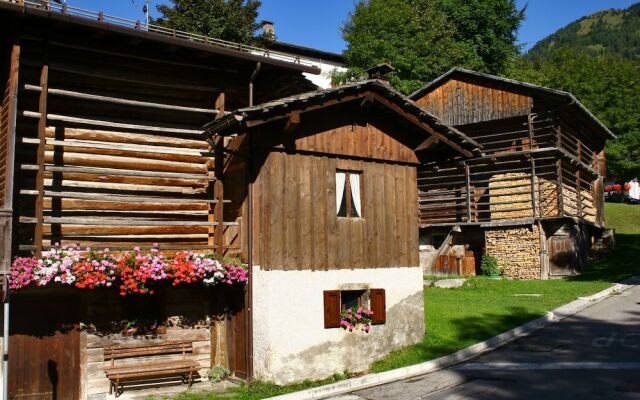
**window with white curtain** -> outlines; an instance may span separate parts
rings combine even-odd
[[[351,218],[362,218],[361,180],[362,172],[339,170],[336,173],[336,198],[337,216]]]

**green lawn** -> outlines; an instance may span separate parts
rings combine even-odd
[[[640,273],[640,265],[633,256],[640,251],[640,206],[606,203],[605,210],[607,226],[616,229],[616,250],[594,262],[591,268],[580,276],[568,279],[541,281],[495,280],[480,277],[471,279],[462,288],[454,289],[425,288],[425,311],[426,337],[421,343],[396,351],[372,365],[371,372],[379,372],[426,361],[445,355],[506,331],[540,316],[546,312],[579,297],[599,291],[623,279]],[[186,394],[179,396],[178,400],[251,399],[260,399],[346,379],[348,375],[338,374],[323,381],[308,381],[284,387],[262,382],[240,387],[222,395],[206,395]],[[523,294],[535,294],[541,296],[515,296]]]
[[[425,313],[426,335],[421,343],[396,351],[372,365],[371,372],[379,372],[427,361],[450,353],[491,337],[543,315],[547,311],[585,295],[592,294],[626,278],[640,273],[640,265],[633,256],[640,251],[640,205],[635,206],[615,203],[605,203],[606,226],[616,229],[616,250],[593,262],[590,269],[579,276],[562,280],[532,281],[506,280],[496,281],[481,277],[468,280],[466,285],[458,289],[425,288]],[[517,294],[539,294],[542,296],[513,296]]]

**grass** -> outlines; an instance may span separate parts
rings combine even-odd
[[[293,392],[337,382],[351,377],[351,373],[347,370],[342,373],[336,373],[327,379],[311,381],[312,380],[306,380],[299,383],[283,386],[277,385],[271,382],[257,381],[252,382],[250,385],[242,384],[238,387],[229,389],[223,394],[213,393],[207,393],[185,392],[173,397],[174,400],[257,400]]]
[[[462,288],[456,289],[425,288],[425,338],[422,342],[391,353],[371,366],[371,372],[379,372],[427,361],[453,352],[506,331],[540,316],[550,310],[575,299],[605,289],[613,283],[640,273],[640,264],[636,262],[635,254],[640,254],[640,205],[635,206],[616,203],[605,203],[606,226],[616,229],[616,249],[592,263],[591,267],[579,276],[561,280],[534,281],[502,280],[496,281],[481,277],[470,279]],[[542,296],[513,296],[516,294],[539,294]]]
[[[455,289],[425,288],[425,338],[422,342],[391,353],[371,366],[371,372],[380,372],[438,358],[518,326],[542,315],[546,312],[581,296],[592,294],[626,278],[640,273],[640,263],[635,262],[635,255],[640,253],[640,206],[605,203],[606,226],[616,229],[616,250],[595,261],[589,270],[579,276],[568,279],[541,281],[496,280],[480,277],[470,279],[462,288]],[[266,382],[257,382],[231,389],[225,394],[204,394],[185,393],[175,398],[179,400],[214,400],[223,399],[256,400],[327,384],[348,378],[350,374],[346,372],[320,381],[305,381],[298,384],[281,386]],[[541,296],[515,296],[523,294],[538,294]],[[443,277],[424,277],[439,279]]]
[[[601,281],[591,282],[571,282],[563,280],[537,281],[495,280],[479,277],[470,280],[460,289],[425,288],[425,339],[419,343],[394,352],[373,364],[371,368],[371,372],[380,372],[426,361],[440,357],[496,335],[540,316],[550,310],[584,295],[590,294],[606,288],[611,283]],[[514,296],[518,294],[538,294],[541,296]]]

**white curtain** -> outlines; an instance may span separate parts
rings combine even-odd
[[[343,200],[346,177],[346,174],[343,172],[338,172],[340,171],[336,172],[336,213],[338,213],[340,209]]]
[[[350,177],[351,195],[357,216],[358,217],[362,216],[361,202],[360,191],[360,174],[352,173],[351,172]]]

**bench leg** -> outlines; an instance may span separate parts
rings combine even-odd
[[[193,370],[190,370],[190,371],[188,375],[189,384],[188,388],[190,389],[192,385],[193,381]]]

